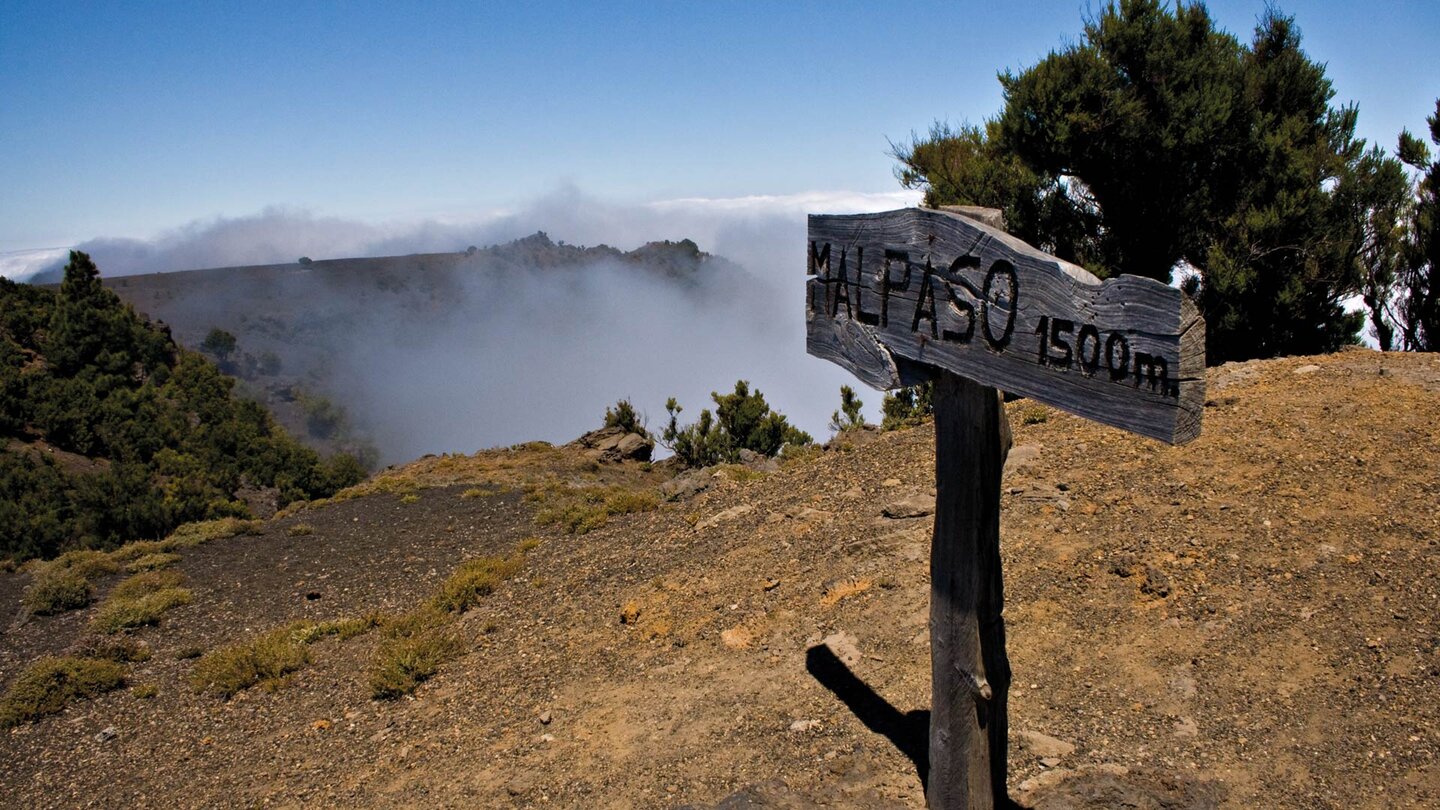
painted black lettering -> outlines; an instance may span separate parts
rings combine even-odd
[[[840,255],[838,272],[832,285],[833,289],[830,299],[830,318],[837,317],[839,305],[843,299],[847,318],[853,319],[853,312],[851,308],[847,262],[847,249],[842,247]]]
[[[823,248],[817,248],[818,243],[811,240],[808,261],[808,271],[810,275],[815,275],[827,281],[830,271],[830,256],[831,248],[828,242],[824,244]]]
[[[917,331],[921,320],[926,319],[930,321],[931,337],[938,337],[938,330],[934,288],[932,277],[932,268],[927,258],[915,311],[912,320],[911,332]]]
[[[1040,338],[1039,346],[1038,359],[1039,364],[1047,366],[1050,360],[1049,347],[1049,316],[1041,316],[1035,331]]]
[[[1081,327],[1077,340],[1076,349],[1077,358],[1082,372],[1087,376],[1095,374],[1100,365],[1101,342],[1098,330],[1093,324],[1086,324]],[[1087,353],[1087,340],[1089,348]]]
[[[1134,377],[1133,384],[1138,387],[1142,382],[1147,383],[1150,390],[1154,391],[1158,389],[1163,393],[1168,393],[1170,387],[1168,383],[1168,364],[1163,357],[1137,351],[1134,355]]]
[[[1051,321],[1050,342],[1057,348],[1063,350],[1063,355],[1056,357],[1052,357],[1052,364],[1067,368],[1072,365],[1073,355],[1071,346],[1062,333],[1069,335],[1074,329],[1073,321],[1058,318]]]
[[[1106,364],[1112,380],[1122,380],[1128,375],[1129,369],[1130,351],[1127,339],[1121,334],[1117,332],[1110,335],[1106,342],[1105,354]],[[1117,345],[1121,353],[1117,362],[1116,351]]]
[[[986,274],[981,301],[981,317],[984,336],[991,347],[997,350],[1003,350],[1008,344],[1012,335],[1016,319],[1019,288],[1018,277],[1014,267],[1010,262],[1002,259],[993,263]],[[1001,309],[1007,314],[1003,329],[997,338],[993,329],[993,316],[991,312],[995,309]],[[1004,276],[1005,289],[1002,293],[995,283],[997,276]]]
[[[942,339],[949,342],[968,343],[973,337],[975,326],[975,309],[971,303],[958,297],[954,287],[948,283],[944,283],[951,310],[955,315],[965,319],[965,327],[963,331],[958,331],[947,329],[942,330]]]
[[[881,305],[880,324],[882,328],[888,327],[888,308],[891,289],[907,290],[911,282],[911,264],[908,252],[901,250],[886,248],[883,254],[883,263],[881,271]],[[894,260],[901,263],[904,269],[904,275],[898,283],[894,280],[891,274],[891,264]]]

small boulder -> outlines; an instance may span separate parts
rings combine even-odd
[[[587,456],[601,463],[617,463],[629,460],[645,462],[649,461],[652,455],[655,443],[653,439],[647,435],[627,431],[618,427],[606,427],[585,434],[570,444],[585,449]]]
[[[916,494],[891,502],[883,507],[882,513],[886,518],[897,519],[918,518],[933,515],[935,508],[934,497]]]
[[[1062,758],[1074,752],[1075,748],[1073,744],[1039,732],[1031,731],[1021,731],[1016,733],[1020,746],[1029,754],[1041,760],[1052,758],[1056,760],[1055,765]]]

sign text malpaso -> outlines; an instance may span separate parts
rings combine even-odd
[[[808,251],[808,342],[811,353],[836,361],[876,388],[890,388],[911,380],[916,364],[944,368],[980,382],[1040,400],[1086,417],[1171,442],[1184,442],[1197,434],[1203,398],[1203,323],[1193,305],[1177,290],[1154,280],[1128,276],[1102,281],[997,230],[953,214],[921,209],[905,209],[881,214],[811,217]]]

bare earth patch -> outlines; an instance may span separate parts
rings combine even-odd
[[[127,665],[126,687],[70,704],[63,712],[0,733],[0,805],[21,807],[140,806],[715,807],[758,806],[920,807],[929,698],[928,575],[930,516],[884,517],[881,509],[900,498],[924,498],[933,484],[933,431],[924,427],[882,435],[754,477],[715,476],[702,494],[649,511],[615,515],[584,535],[537,525],[520,489],[541,480],[593,487],[624,483],[617,472],[572,466],[560,448],[531,448],[546,474],[526,477],[524,454],[425,459],[365,494],[267,522],[260,532],[177,551],[192,603],[168,610],[159,625],[126,632],[154,654]],[[1011,795],[1026,807],[1428,807],[1440,802],[1440,358],[1353,352],[1214,369],[1203,436],[1187,447],[1167,447],[1024,402],[1011,405],[1018,461],[1005,475],[1003,533],[1012,687]],[[461,649],[407,698],[373,701],[367,668],[383,638],[377,631],[307,645],[310,663],[272,691],[248,689],[227,700],[192,688],[195,655],[287,623],[414,610],[468,559],[507,554],[532,535],[521,568],[450,625]],[[0,687],[36,659],[84,644],[95,606],[52,616],[29,617],[21,607],[24,573],[0,574],[0,607],[13,617],[0,636]],[[96,581],[97,605],[122,574]]]

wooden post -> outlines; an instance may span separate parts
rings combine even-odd
[[[1009,805],[1006,789],[1009,667],[1005,646],[999,529],[1001,478],[1010,440],[997,387],[1096,421],[1171,443],[1185,443],[1199,435],[1204,401],[1204,320],[1184,293],[1154,279],[1125,276],[1104,280],[1004,233],[999,212],[968,208],[951,211],[912,209],[860,215],[812,215],[809,219],[806,303],[807,351],[842,365],[875,389],[892,389],[933,379],[936,434],[936,507],[931,559],[932,702],[927,798],[930,808],[990,808]]]
[[[999,541],[1001,478],[1009,435],[1002,427],[1005,418],[997,391],[944,370],[937,375],[934,393],[937,495],[931,558],[932,711],[929,738],[928,805],[932,808],[988,808],[1006,805],[1007,703],[1010,675],[1003,621],[1003,585]]]

